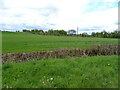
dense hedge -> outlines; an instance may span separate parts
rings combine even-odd
[[[105,45],[99,45],[94,48],[86,49],[77,49],[79,48],[75,49],[61,49],[50,51],[43,51],[35,52],[19,53],[12,53],[2,54],[2,61],[3,63],[8,62],[19,62],[33,60],[41,60],[51,58],[63,58],[78,57],[82,57],[91,56],[95,56],[100,55],[98,56],[103,55],[115,55],[120,54],[120,51],[118,51],[118,46],[120,46],[120,45],[117,45],[107,44]]]

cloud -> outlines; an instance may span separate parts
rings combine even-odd
[[[56,15],[59,9],[57,7],[53,6],[49,6],[51,5],[45,7],[39,8],[28,8],[39,13],[36,13],[45,17],[50,17]]]
[[[109,31],[116,29],[117,29],[117,25],[115,23],[117,22],[118,12],[117,8],[118,0],[83,0],[85,1],[77,0],[34,0],[0,0],[0,4],[2,4],[0,7],[0,29],[12,29],[16,30],[24,28],[33,29],[33,28],[44,29],[63,29],[67,31],[67,30],[72,29],[76,29],[77,27],[78,26],[80,30],[83,29],[89,31],[95,31],[105,29]]]
[[[110,1],[106,0],[101,0],[101,2],[96,1],[92,1],[88,3],[87,8],[85,11],[86,13],[90,12],[101,11],[113,8],[117,8],[118,7],[118,3],[117,0],[108,0]],[[113,1],[114,1],[114,2],[113,3]]]
[[[4,32],[4,30],[11,31],[16,31],[17,30],[22,31],[24,29],[29,29],[30,30],[35,29],[44,30],[48,30],[49,28],[48,29],[46,25],[34,25],[26,24],[22,23],[24,24],[0,24],[0,29],[1,27]]]

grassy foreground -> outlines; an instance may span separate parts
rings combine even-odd
[[[56,59],[52,60],[52,59],[40,61],[34,61],[17,63],[8,63],[4,64],[2,69],[3,71],[2,75],[3,81],[3,88],[117,88],[118,86],[118,57],[117,55],[114,55],[110,56],[97,56],[84,58],[80,58],[62,59]]]
[[[6,53],[21,52],[27,52],[38,51],[51,50],[61,48],[88,48],[94,45],[101,44],[116,44],[118,43],[118,39],[106,38],[100,38],[84,37],[80,37],[76,38],[78,37],[64,36],[49,36],[33,34],[29,33],[19,32],[2,32],[2,53]]]

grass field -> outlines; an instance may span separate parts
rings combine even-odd
[[[83,58],[77,58],[79,57],[74,58],[56,59],[49,59],[37,61],[37,60],[33,61],[16,63],[7,63],[3,64],[2,69],[2,87],[5,88],[117,88],[118,86],[118,56],[116,55],[112,55],[110,56],[95,56]],[[8,53],[25,52],[40,51],[44,51],[56,49],[61,48],[89,48],[99,44],[118,44],[118,39],[106,38],[79,37],[65,36],[46,36],[28,33],[18,32],[3,32],[2,35],[2,53]]]
[[[27,52],[38,51],[51,50],[61,48],[88,48],[94,45],[101,44],[116,44],[118,43],[118,39],[104,38],[100,38],[84,37],[85,38],[81,37],[74,37],[68,36],[70,37],[66,36],[44,36],[35,34],[19,32],[3,32],[2,35],[2,53],[6,53],[21,52]]]
[[[45,88],[117,88],[118,86],[118,57],[117,55],[113,55],[111,56],[96,56],[84,58],[80,58],[62,59],[56,59],[52,60],[52,59],[40,61],[35,61],[16,63],[7,63],[3,65],[3,88]]]

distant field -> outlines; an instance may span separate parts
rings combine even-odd
[[[9,63],[3,64],[2,81],[3,88],[118,88],[118,57],[117,55],[114,55],[110,56],[96,56],[84,58],[80,58],[62,59],[51,59],[39,61],[33,61],[17,63]]]
[[[61,48],[88,48],[94,45],[101,44],[116,44],[118,43],[118,39],[104,38],[99,38],[85,37],[87,38],[80,37],[76,38],[78,37],[64,36],[46,36],[34,34],[19,32],[3,32],[2,35],[2,47],[3,45],[2,49],[3,49],[2,53],[6,53],[21,52],[27,52],[38,51],[51,50]]]

